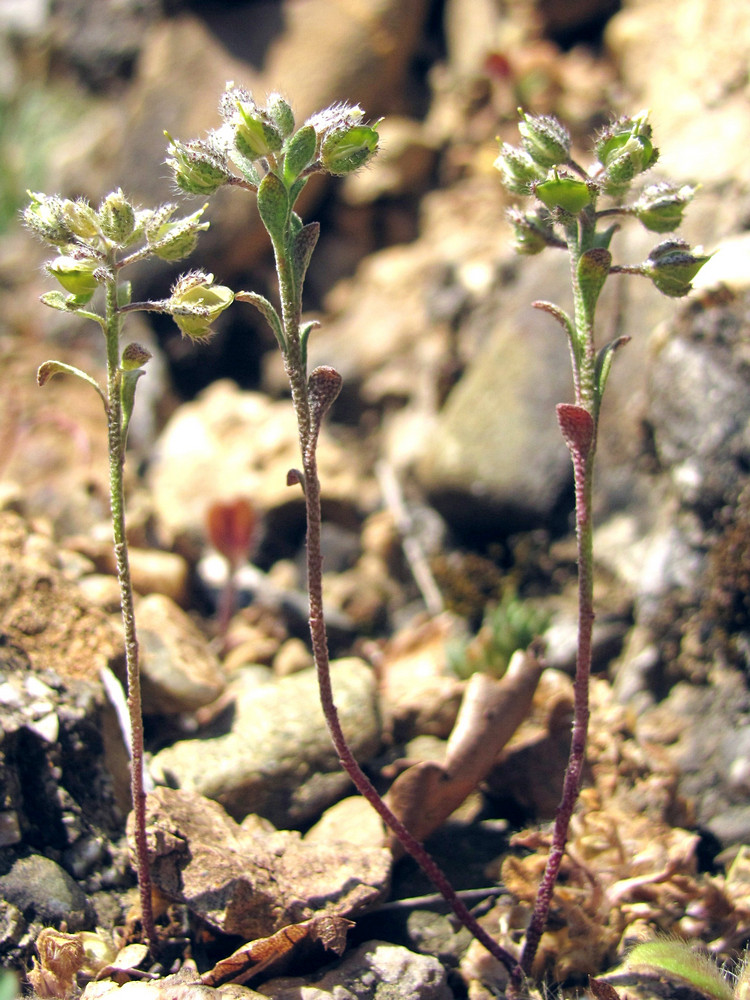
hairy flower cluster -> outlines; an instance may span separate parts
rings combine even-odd
[[[364,112],[357,105],[335,104],[313,115],[297,129],[292,109],[281,95],[273,92],[261,106],[246,88],[228,84],[220,100],[219,111],[224,125],[208,134],[207,138],[184,143],[169,136],[168,164],[180,189],[190,194],[209,195],[225,183],[239,183],[257,189],[266,173],[275,173],[290,191],[313,172],[320,171],[337,175],[351,172],[364,164],[376,153],[378,146],[377,122],[371,125],[364,122]]]
[[[539,207],[525,213],[515,208],[509,210],[509,220],[514,230],[515,248],[521,254],[536,254],[549,246],[566,247],[568,240],[566,231],[572,232],[579,218],[585,218],[587,230],[596,231],[598,200],[604,196],[620,200],[627,194],[636,178],[652,168],[659,158],[652,140],[652,129],[645,111],[631,117],[617,118],[596,137],[594,148],[596,161],[588,172],[572,160],[570,135],[556,119],[546,115],[534,116],[523,114],[519,126],[522,141],[518,148],[504,142],[495,163],[504,185],[512,194],[535,197]],[[681,224],[685,210],[695,194],[694,187],[664,181],[646,186],[633,204],[606,208],[606,215],[634,215],[647,230],[662,234],[674,232]],[[628,270],[648,277],[663,294],[680,297],[690,291],[692,280],[709,257],[697,251],[693,252],[683,241],[670,240],[654,249],[644,263]],[[596,234],[597,246],[607,248],[616,226]]]
[[[89,303],[99,287],[116,282],[118,273],[124,265],[149,256],[171,262],[183,259],[194,250],[200,233],[210,226],[202,219],[206,205],[187,216],[175,218],[176,206],[168,203],[153,210],[136,209],[119,188],[107,196],[96,210],[83,198],[74,201],[40,193],[30,193],[30,202],[23,214],[23,222],[38,237],[59,251],[45,266],[67,295],[55,291],[42,296],[46,305],[66,311],[80,309]],[[170,313],[184,335],[203,340],[211,334],[211,324],[232,301],[232,292],[213,283],[213,276],[192,272],[179,280],[173,289],[171,298],[160,303],[143,303],[141,308],[156,309]],[[138,358],[131,352],[122,362],[128,371]]]

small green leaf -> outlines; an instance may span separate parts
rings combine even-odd
[[[281,320],[274,306],[263,296],[254,292],[241,291],[235,294],[235,301],[247,302],[255,306],[268,322],[282,351],[285,352],[286,348],[286,343]]]
[[[142,367],[129,370],[120,369],[120,395],[122,414],[121,437],[123,449],[126,444],[129,426],[133,410],[136,387],[139,378],[146,373]]]
[[[284,244],[290,208],[290,198],[282,181],[273,173],[268,173],[263,179],[258,189],[257,200],[259,213],[266,229],[274,242],[280,245]]]
[[[580,362],[581,346],[579,343],[576,328],[572,320],[565,311],[553,303],[543,300],[539,300],[532,303],[533,307],[550,314],[558,321],[565,331],[568,338],[569,344],[573,357],[574,366],[577,373]]]
[[[670,974],[686,981],[706,996],[718,1000],[733,1000],[733,990],[714,963],[710,959],[693,948],[685,941],[672,938],[662,938],[637,945],[629,954],[625,963],[627,970],[644,969],[656,975]]]
[[[595,370],[595,382],[597,407],[600,403],[609,374],[614,356],[615,351],[625,345],[631,338],[627,336],[621,336],[605,345],[597,354]]]
[[[298,177],[291,186],[289,190],[289,202],[291,206],[294,206],[300,194],[306,185],[308,180],[308,177]]]
[[[99,395],[105,406],[105,411],[107,406],[105,393],[98,383],[93,378],[83,371],[71,365],[55,360],[48,360],[41,365],[37,372],[37,382],[40,387],[45,385],[52,377],[58,374],[71,374],[76,376],[84,381],[93,387]]]
[[[610,271],[612,256],[608,250],[600,247],[595,247],[585,251],[580,257],[577,266],[577,277],[580,291],[589,315],[593,315],[596,303]]]
[[[300,329],[300,342],[303,367],[306,369],[307,365],[307,349],[309,337],[312,330],[320,326],[319,322],[315,320],[304,323]]]
[[[74,311],[78,306],[74,296],[65,296],[61,291],[51,291],[45,293],[40,296],[40,301],[44,304],[52,308],[65,312]]]
[[[303,125],[289,140],[284,159],[284,181],[288,189],[315,157],[317,143],[317,138],[314,128],[309,125]]]
[[[291,250],[291,260],[298,292],[300,294],[309,263],[319,237],[320,227],[318,222],[313,222],[304,226],[294,237]]]

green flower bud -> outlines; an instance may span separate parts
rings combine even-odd
[[[508,218],[514,230],[514,250],[521,255],[534,255],[539,253],[549,245],[547,234],[551,234],[548,218],[544,218],[540,214],[531,212],[524,214],[516,209],[509,209]]]
[[[179,188],[189,194],[204,196],[211,195],[230,179],[232,175],[224,152],[217,143],[210,140],[195,140],[184,143],[174,139],[165,131],[169,141],[167,165],[173,170],[175,182]]]
[[[124,371],[133,371],[140,368],[144,365],[152,358],[152,354],[142,345],[136,342],[131,342],[123,350],[121,356],[121,369]]]
[[[195,340],[204,340],[212,335],[211,325],[225,309],[230,306],[234,298],[234,293],[227,287],[213,284],[213,274],[197,271],[182,276],[172,288],[172,294],[168,302],[169,310],[183,335]]]
[[[711,257],[690,249],[689,245],[682,239],[672,239],[664,242],[653,249],[643,267],[643,271],[652,281],[657,289],[669,297],[681,297],[689,293],[692,287],[691,283],[700,269]]]
[[[268,98],[266,105],[266,110],[269,117],[284,139],[288,138],[294,130],[295,122],[293,111],[289,104],[277,93],[272,93]]]
[[[343,175],[354,171],[374,156],[377,151],[379,139],[376,126],[356,125],[335,130],[326,134],[322,141],[320,153],[320,161],[323,169],[334,175]]]
[[[100,276],[95,274],[100,263],[95,259],[89,258],[78,259],[72,256],[59,256],[45,266],[47,271],[54,276],[65,290],[73,295],[77,304],[85,304],[92,298],[100,283]]]
[[[677,229],[681,224],[685,208],[695,195],[695,188],[688,185],[678,187],[666,182],[647,187],[632,208],[635,215],[648,230],[659,233],[671,232]]]
[[[233,123],[234,129],[234,142],[237,149],[241,154],[251,160],[257,160],[279,152],[283,144],[282,134],[275,124],[271,121],[266,113],[260,110],[254,102],[238,102],[237,107],[238,113]]]
[[[558,209],[575,216],[592,201],[592,193],[587,183],[566,175],[559,175],[555,172],[552,177],[534,187],[534,194],[549,210]]]
[[[45,242],[55,246],[63,246],[71,242],[74,238],[64,211],[65,202],[57,195],[49,196],[43,193],[36,193],[27,191],[31,203],[23,210],[23,222],[32,233]]]
[[[106,197],[98,210],[98,217],[101,230],[106,238],[119,245],[126,244],[135,231],[136,218],[133,206],[126,199],[121,189],[117,189]]]
[[[167,205],[156,213],[147,228],[146,235],[150,248],[155,255],[164,260],[177,261],[190,254],[195,247],[200,232],[209,228],[209,222],[199,222],[208,204],[191,215],[175,221],[168,221],[175,210],[175,206]]]
[[[606,168],[600,182],[602,190],[611,195],[618,195],[624,192],[634,177],[653,166],[658,158],[658,151],[651,142],[652,129],[647,120],[647,112],[642,112],[632,118],[626,117],[619,119],[610,125],[599,137],[595,145],[595,153],[600,162]]]
[[[100,223],[96,212],[85,199],[79,199],[75,201],[65,200],[63,209],[66,221],[71,231],[80,241],[89,245],[98,244],[102,235]]]
[[[555,117],[545,115],[532,116],[524,114],[522,120],[519,124],[519,131],[522,137],[522,146],[535,162],[541,166],[547,168],[567,162],[570,157],[570,147],[571,141],[569,133]]]
[[[494,166],[500,172],[503,185],[512,193],[522,195],[528,195],[532,193],[533,186],[543,180],[546,174],[526,151],[504,143],[501,148],[500,154],[494,162]]]

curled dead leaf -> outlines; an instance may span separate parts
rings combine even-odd
[[[392,810],[418,840],[424,840],[452,813],[489,773],[499,753],[528,713],[543,667],[540,656],[533,648],[526,652],[514,655],[504,676],[499,680],[480,673],[474,674],[469,681],[454,729],[449,739],[445,761],[441,764],[434,761],[419,762],[399,775],[388,793],[387,800]],[[396,858],[404,851],[393,837],[390,846]]]
[[[241,984],[271,967],[281,963],[302,945],[320,943],[326,949],[341,955],[345,949],[347,930],[355,924],[346,918],[333,915],[320,915],[298,924],[286,926],[271,936],[245,944],[215,966],[201,977],[201,982],[208,986],[217,986],[230,983]]]
[[[71,934],[51,928],[44,928],[37,937],[36,946],[39,958],[33,960],[33,966],[28,975],[28,979],[38,997],[43,998],[63,998],[72,994],[77,988],[76,977],[85,962],[85,950],[79,934]]]

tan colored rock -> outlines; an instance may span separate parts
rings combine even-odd
[[[227,934],[238,935],[247,941],[268,936],[283,927],[323,913],[347,917],[363,913],[385,897],[389,884],[391,858],[386,850],[360,848],[338,842],[321,844],[303,842],[298,832],[248,830],[236,824],[217,803],[185,791],[159,787],[147,800],[147,831],[153,883],[167,898],[184,903],[212,927]]]
[[[223,669],[205,637],[186,614],[169,598],[161,594],[153,594],[138,600],[136,607],[136,621],[140,643],[143,709],[146,714],[170,714],[193,711],[214,701],[224,691],[225,679]]]

